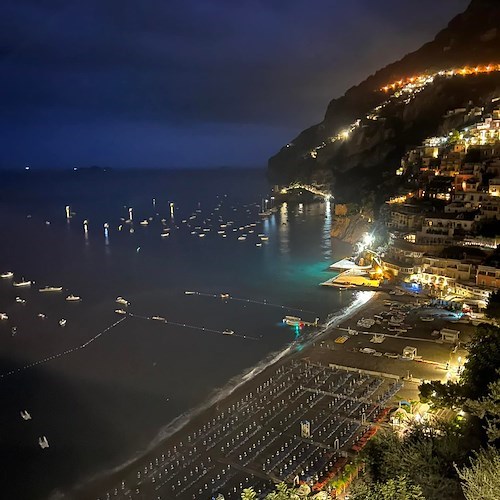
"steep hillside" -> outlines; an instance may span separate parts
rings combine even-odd
[[[284,183],[298,179],[332,183],[337,198],[349,199],[360,194],[360,188],[371,189],[389,177],[388,172],[393,172],[406,148],[437,132],[442,125],[442,116],[448,109],[480,104],[493,96],[500,95],[500,39],[500,0],[473,0],[465,12],[457,16],[433,40],[402,59],[380,70],[359,85],[348,90],[345,95],[330,102],[323,121],[305,130],[269,160],[269,174],[274,181]],[[407,79],[413,75],[424,75],[413,84]],[[380,90],[389,83],[398,82],[395,86]],[[442,71],[452,68],[457,71],[447,74]]]

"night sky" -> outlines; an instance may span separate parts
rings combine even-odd
[[[181,0],[3,0],[0,21],[0,168],[23,167],[66,167],[96,165],[122,167],[265,166],[267,159],[305,127],[321,121],[329,100],[340,95],[372,73],[430,40],[452,17],[467,8],[467,0]]]

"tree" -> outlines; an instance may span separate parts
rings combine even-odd
[[[420,425],[415,425],[401,438],[392,431],[380,432],[368,443],[365,449],[365,456],[368,472],[373,484],[384,483],[399,476],[406,478],[414,484],[420,487],[423,494],[428,500],[455,500],[460,497],[460,487],[453,462],[462,463],[467,450],[463,445],[461,438],[461,429],[448,424],[441,425],[437,423],[431,428]]]
[[[354,489],[352,496],[353,500],[425,500],[425,498],[420,487],[415,485],[404,476],[398,476],[394,479],[390,479],[383,483],[377,483],[370,485],[364,483]]]
[[[500,454],[498,450],[492,447],[490,447],[485,450],[484,449],[477,453],[470,460],[470,466],[461,469],[457,469],[459,476],[462,481],[462,486],[463,492],[467,500],[498,500],[500,489],[500,475],[498,472],[500,469]]]
[[[500,377],[497,381],[490,383],[488,387],[489,394],[485,397],[478,401],[468,400],[466,404],[470,412],[486,422],[485,428],[489,441],[492,442],[500,438]],[[498,369],[496,373],[500,375],[500,371]]]
[[[465,399],[464,394],[464,389],[462,383],[449,381],[446,384],[438,381],[432,381],[419,385],[420,394],[420,398],[423,403],[429,403],[438,408],[449,408],[460,407]]]
[[[477,327],[476,332],[468,346],[469,354],[461,379],[464,385],[465,395],[470,399],[476,400],[487,395],[489,384],[499,379],[499,374],[497,370],[500,365],[500,328],[482,323]]]
[[[500,291],[495,291],[490,295],[485,313],[488,318],[495,319],[500,319]]]
[[[295,494],[293,489],[290,488],[283,482],[276,484],[276,490],[266,495],[266,500],[288,500]]]
[[[257,495],[255,491],[251,488],[252,487],[243,489],[241,495],[241,500],[255,500],[257,497]]]

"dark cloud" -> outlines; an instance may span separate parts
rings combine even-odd
[[[192,137],[211,152],[205,156],[206,164],[243,162],[228,140],[237,141],[236,149],[250,153],[246,163],[264,163],[266,157],[301,129],[321,119],[328,101],[379,68],[427,41],[455,15],[466,7],[468,0],[421,0],[417,3],[409,0],[289,1],[267,0],[152,0],[141,2],[134,0],[102,0],[70,1],[48,0],[5,0],[0,21],[0,133],[12,139],[11,146],[0,151],[0,167],[16,162],[20,144],[31,144],[31,154],[45,164],[68,163],[89,143],[97,141],[96,130],[103,151],[102,137],[108,137],[110,145],[118,135],[129,138],[131,129],[135,130],[138,144],[134,146],[134,160],[141,160],[140,141],[164,155],[161,161],[194,165],[199,159],[193,155],[191,163],[183,145]],[[78,141],[64,145],[60,142],[65,128],[78,131]],[[122,156],[131,159],[131,155],[112,154],[106,147],[107,162],[119,164]],[[157,148],[151,141],[153,137],[162,142]],[[265,137],[262,149],[255,143]]]

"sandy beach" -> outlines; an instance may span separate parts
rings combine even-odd
[[[432,323],[419,320],[422,314],[432,314],[432,310],[422,308],[420,300],[407,295],[395,297],[383,291],[373,292],[360,292],[353,305],[329,321],[329,326],[320,334],[316,333],[308,343],[296,343],[255,374],[249,373],[235,384],[222,390],[217,399],[201,408],[178,430],[160,440],[139,458],[121,469],[90,482],[72,493],[71,498],[86,499],[127,498],[208,498],[220,491],[228,498],[238,498],[242,488],[252,485],[264,490],[276,481],[297,479],[299,469],[303,480],[318,482],[347,457],[353,456],[352,447],[385,407],[400,399],[417,399],[419,382],[429,379],[444,379],[447,375],[447,366],[456,366],[459,352],[452,345],[441,342],[433,332],[444,326],[450,327],[449,321],[439,319],[438,310]],[[368,329],[361,328],[357,322],[389,310],[388,301],[392,302],[392,310],[405,310],[406,333],[390,332],[382,321]],[[310,421],[314,430],[312,440],[300,437],[300,423],[303,419]],[[460,338],[463,343],[471,332],[471,325],[452,325],[461,331]],[[416,357],[412,360],[402,358],[403,349],[408,346],[416,347]],[[371,342],[376,332],[377,343]]]

